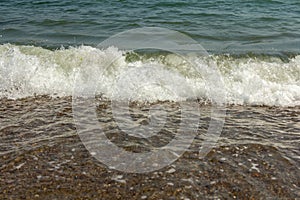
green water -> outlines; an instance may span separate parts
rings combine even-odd
[[[27,0],[3,0],[0,5],[0,43],[27,44],[52,48],[56,48],[62,45],[66,46],[89,45],[95,45],[112,35],[129,29],[148,26],[163,27],[183,32],[199,42],[207,50],[213,52],[224,52],[228,53],[239,52],[253,52],[274,53],[279,52],[300,53],[300,31],[300,2],[296,0],[222,0],[212,1],[208,0],[196,1],[191,0],[187,1],[174,0],[164,1],[135,1],[131,0],[125,1],[94,0],[82,1],[68,0],[64,1],[48,0],[31,1]]]

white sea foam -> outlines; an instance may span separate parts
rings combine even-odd
[[[87,46],[83,46],[75,48],[61,49],[53,51],[39,47],[4,44],[0,46],[0,98],[19,98],[36,95],[68,96],[73,94],[75,79],[83,84],[92,78],[96,81],[97,88],[96,93],[103,94],[108,97],[117,99],[128,98],[136,100],[146,100],[150,101],[161,100],[183,100],[192,98],[209,99],[209,93],[205,77],[209,71],[209,67],[201,58],[190,55],[183,59],[173,54],[152,56],[146,58],[132,59],[129,55],[113,47],[103,50]],[[220,55],[211,57],[216,63],[221,73],[227,98],[227,103],[243,105],[296,106],[300,106],[300,55],[286,62],[274,57],[264,58],[251,57],[235,58],[231,56]],[[201,74],[191,67],[186,60],[192,60],[202,69]],[[168,86],[173,83],[172,87]]]

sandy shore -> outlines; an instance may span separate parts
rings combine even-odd
[[[197,152],[192,148],[171,165],[157,171],[145,174],[128,174],[109,169],[90,155],[81,142],[73,122],[70,98],[58,98],[41,97],[37,98],[29,98],[15,101],[2,99],[0,139],[1,143],[0,152],[0,199],[235,199],[295,199],[300,198],[300,183],[299,160],[295,159],[299,153],[299,149],[293,146],[299,137],[298,127],[299,123],[299,108],[287,109],[279,111],[275,108],[264,108],[256,107],[243,109],[234,107],[228,108],[226,123],[217,147],[212,150],[204,159],[199,159]],[[274,128],[281,132],[287,131],[285,136],[290,140],[290,148],[286,148],[286,138],[282,138],[282,142],[279,146]],[[265,122],[263,127],[253,124],[259,115],[260,123]],[[245,125],[243,120],[253,119],[252,127]],[[270,117],[274,117],[277,121],[271,122]],[[251,131],[263,134],[254,135]],[[265,133],[274,133],[269,136]]]

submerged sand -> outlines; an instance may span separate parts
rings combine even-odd
[[[72,101],[70,97],[58,98],[53,98],[46,96],[40,96],[15,100],[1,99],[0,122],[0,199],[234,199],[295,199],[300,198],[300,151],[299,147],[300,133],[300,107],[289,108],[242,106],[228,106],[225,125],[216,147],[203,159],[199,159],[197,147],[201,142],[201,138],[196,138],[190,149],[174,163],[157,171],[144,174],[123,173],[109,168],[95,159],[85,148],[77,134],[72,114]],[[202,123],[199,129],[199,134],[207,129],[209,118],[203,114]],[[130,150],[132,143],[122,143],[122,140],[114,139],[114,141]],[[210,107],[202,105],[204,112]],[[140,109],[140,106],[133,105],[133,109]],[[98,116],[103,118],[103,113],[98,112]],[[108,119],[107,123],[115,123]],[[111,116],[107,114],[107,119]]]

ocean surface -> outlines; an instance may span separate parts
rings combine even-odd
[[[214,0],[190,1],[168,0],[141,1],[123,0],[116,1],[98,0],[74,1],[38,0],[1,0],[0,6],[0,199],[7,199],[166,199],[296,199],[300,197],[300,0]],[[132,153],[148,152],[167,144],[176,136],[183,111],[182,102],[198,102],[200,114],[197,109],[188,109],[189,116],[201,116],[196,135],[190,147],[178,160],[162,169],[144,174],[125,173],[113,170],[97,161],[87,150],[78,134],[80,128],[74,119],[74,108],[81,111],[81,120],[89,123],[90,119],[84,107],[74,104],[81,94],[91,94],[90,87],[96,99],[95,115],[107,137],[118,146]],[[204,55],[192,49],[181,55],[159,49],[126,50],[112,45],[105,48],[99,48],[98,44],[120,32],[143,27],[159,27],[169,29],[188,36],[201,45],[209,53]],[[222,109],[226,110],[223,129],[216,143],[206,157],[200,159],[198,154],[211,122],[215,119],[213,115],[215,96],[219,96],[224,95]],[[167,117],[167,121],[157,135],[142,139],[135,137],[125,131],[148,124],[155,118]],[[130,101],[126,108],[123,104],[113,112],[113,102]],[[150,44],[153,38],[145,33],[142,38]],[[217,78],[222,84],[213,82],[211,78],[217,70]],[[125,43],[134,44],[139,38],[132,37]],[[129,110],[131,119],[122,114],[122,110]],[[152,119],[153,106],[157,115]],[[180,46],[182,41],[174,40],[175,44]]]
[[[27,0],[2,0],[0,8],[1,18],[0,43],[27,44],[52,48],[56,48],[62,45],[68,46],[87,45],[95,45],[110,36],[129,29],[144,27],[162,27],[177,30],[190,36],[199,42],[209,51],[219,52],[242,51],[253,52],[262,51],[266,53],[283,52],[290,52],[299,53],[300,41],[299,37],[300,21],[300,2],[296,0],[250,0],[244,1],[238,0],[194,1],[190,0],[186,1],[173,0],[163,1],[158,0],[150,1],[109,1],[104,0],[72,1],[68,0],[64,1],[46,0],[33,1]]]
[[[0,66],[1,84],[0,97],[16,98],[38,94],[46,94],[71,95],[77,70],[88,61],[96,65],[119,56],[124,60],[131,61],[130,56],[118,49],[111,49],[107,51],[96,49],[97,45],[109,37],[126,30],[145,27],[160,27],[178,31],[190,37],[203,46],[218,64],[219,69],[223,76],[229,104],[251,104],[289,106],[300,105],[300,33],[300,3],[296,0],[278,0],[244,1],[233,0],[221,1],[123,1],[16,1],[2,1],[0,8]],[[170,64],[171,56],[157,54],[152,57],[148,55],[148,61],[141,56],[133,62],[141,61],[140,65],[145,65],[153,60],[157,63],[165,65]],[[203,98],[203,80],[195,80],[189,79],[190,85],[197,97]],[[111,76],[99,90],[98,93],[107,93],[115,80]],[[150,98],[165,101],[166,97],[158,95]],[[116,68],[115,75],[122,74],[122,69]],[[179,60],[173,61],[172,65],[180,65]],[[185,66],[179,66],[181,72]],[[93,54],[98,51],[98,57]],[[133,63],[127,62],[127,66]]]

